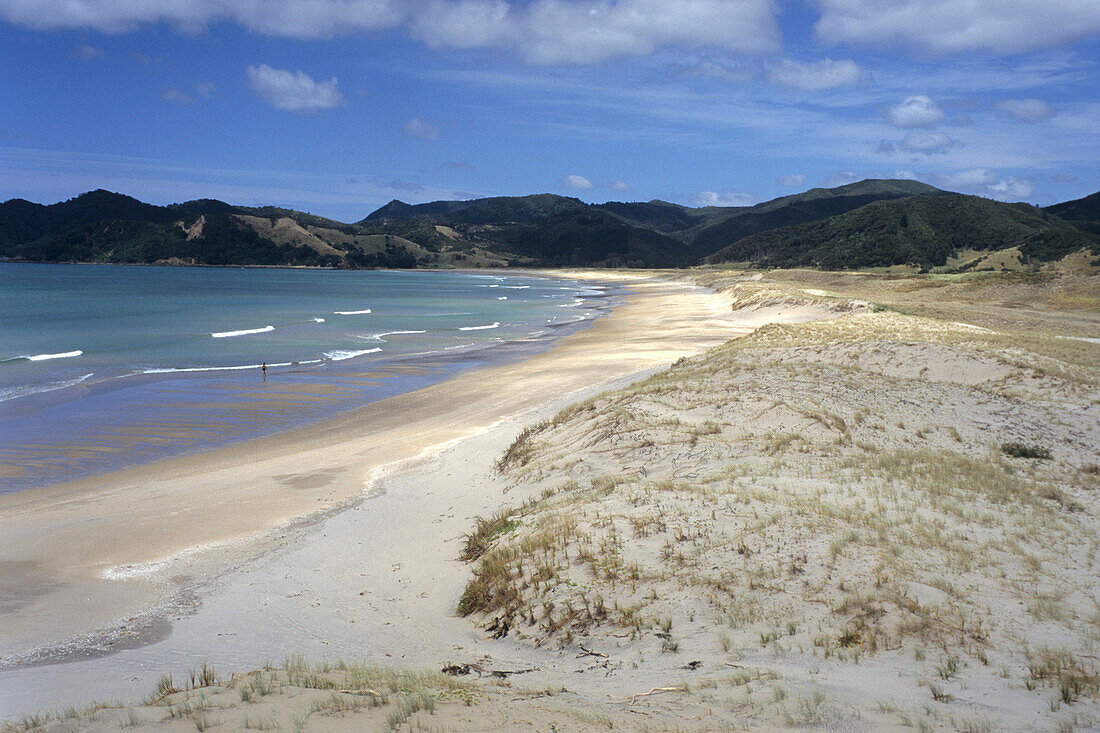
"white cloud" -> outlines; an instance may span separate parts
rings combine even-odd
[[[587,178],[580,175],[572,174],[564,177],[561,181],[561,187],[576,190],[586,190],[594,188],[592,182]]]
[[[588,64],[621,57],[647,55],[662,47],[713,48],[740,54],[771,53],[780,47],[780,33],[776,20],[777,0],[695,0],[679,3],[656,0],[409,0],[113,0],[0,0],[0,20],[35,28],[89,28],[105,32],[126,32],[145,25],[165,23],[187,31],[201,30],[218,21],[232,21],[258,34],[299,38],[325,38],[368,30],[401,26],[432,47],[507,49],[532,64]]]
[[[953,53],[977,50],[987,50],[999,53],[1018,53],[1070,43],[1100,32],[1100,3],[1093,0],[914,0],[818,0],[823,14],[815,26],[816,38],[827,45],[849,43],[887,48],[902,45],[936,53]]]
[[[792,188],[796,188],[804,184],[806,177],[804,174],[792,174],[783,176],[777,179],[777,183],[782,186]]]
[[[768,81],[772,84],[804,90],[823,90],[859,84],[862,78],[862,71],[856,63],[850,60],[834,60],[827,58],[818,62],[801,63],[786,59],[773,66],[767,74]]]
[[[129,31],[144,25],[166,23],[187,31],[200,30],[216,20],[232,20],[254,32],[270,35],[303,38],[322,38],[358,31],[394,26],[403,20],[402,4],[396,0],[233,0],[164,0],[157,2],[146,0],[0,0],[0,18],[16,24],[42,29],[63,28],[88,28],[111,33]]]
[[[932,99],[924,95],[914,95],[908,97],[900,103],[890,107],[886,114],[886,119],[890,124],[900,128],[916,128],[929,127],[936,124],[944,119],[945,114]]]
[[[995,173],[987,169],[981,168],[976,168],[955,173],[945,177],[944,180],[945,184],[953,187],[966,188],[971,188],[991,185],[997,181],[997,177]]]
[[[918,177],[913,172],[906,170],[898,170],[893,172],[893,177],[897,179],[908,180],[918,180]]]
[[[199,82],[194,85],[197,94],[202,97],[208,97],[216,91],[216,84],[209,82]]]
[[[996,109],[1004,116],[1019,121],[1033,123],[1044,121],[1053,116],[1054,112],[1043,100],[1029,98],[1031,99],[1014,99],[1002,100],[996,104]]]
[[[293,112],[315,112],[336,107],[342,104],[344,100],[342,93],[337,89],[337,80],[334,76],[329,81],[317,82],[301,71],[294,72],[272,68],[265,64],[258,66],[248,66],[247,73],[250,87],[256,94],[276,108]]]
[[[909,132],[902,141],[901,145],[906,151],[928,155],[936,153],[943,153],[950,147],[955,144],[954,140],[942,132]]]
[[[613,4],[604,0],[534,0],[524,3],[501,0],[429,0],[411,20],[411,33],[432,47],[469,48],[500,48],[510,50],[527,62],[540,65],[597,63],[614,58],[649,55],[661,47],[696,48],[712,47],[735,53],[767,53],[779,49],[779,32],[775,17],[775,0],[694,0],[690,3],[669,3],[662,0],[619,0]]]
[[[403,128],[405,134],[410,137],[422,140],[429,141],[438,140],[441,136],[440,131],[437,127],[418,118],[414,117]]]
[[[1034,186],[1030,180],[1012,176],[1002,177],[995,172],[985,168],[977,168],[957,172],[941,177],[941,185],[954,190],[1000,200],[1015,201],[1031,197],[1034,192]]]
[[[619,192],[625,192],[630,190],[631,186],[622,180],[616,180],[608,186],[614,191]]]
[[[722,207],[739,206],[751,206],[758,202],[754,196],[746,193],[731,191],[726,191],[717,192],[713,191],[701,191],[696,198],[695,203],[698,206],[718,206]]]
[[[1033,184],[1028,180],[1010,176],[997,182],[989,187],[994,194],[993,198],[999,198],[1005,200],[1019,200],[1030,197],[1034,192]]]

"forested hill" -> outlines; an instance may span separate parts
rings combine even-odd
[[[1100,238],[1100,194],[1042,209],[950,193],[912,180],[868,180],[834,188],[820,188],[746,207],[688,207],[663,201],[587,204],[575,198],[547,194],[410,204],[394,200],[355,223],[344,223],[281,207],[241,207],[208,198],[160,207],[120,194],[99,190],[48,206],[15,198],[0,205],[0,258],[19,261],[354,267],[479,267],[492,266],[685,267],[707,262],[745,262],[763,266],[815,266],[837,269],[907,264],[923,267],[991,267],[1035,265],[1083,248],[1095,249]],[[984,256],[1010,250],[1007,256]]]
[[[961,194],[917,195],[871,203],[843,214],[808,223],[760,232],[739,240],[708,257],[707,262],[749,262],[768,267],[815,267],[827,269],[867,268],[908,265],[924,269],[946,266],[951,259],[970,261],[975,268],[991,253],[1008,253],[1018,265],[1055,260],[1083,248],[1097,249],[1097,241],[1075,226],[1050,213],[1026,204],[1008,204]]]

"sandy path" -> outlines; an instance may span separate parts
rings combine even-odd
[[[4,623],[0,629],[0,653],[9,664],[30,648],[86,635],[98,628],[126,622],[136,610],[162,602],[199,578],[260,551],[266,542],[278,539],[294,519],[359,500],[374,468],[416,456],[431,447],[481,433],[502,420],[562,406],[579,394],[699,351],[759,325],[734,316],[725,298],[698,287],[637,279],[627,303],[586,330],[565,338],[550,351],[518,363],[470,373],[436,386],[379,402],[325,423],[209,453],[177,459],[72,484],[27,492],[0,499],[0,533],[7,545],[0,569]],[[385,517],[386,532],[374,532],[369,557],[383,565],[403,562],[410,546],[433,556],[415,564],[432,568],[431,584],[443,574],[461,586],[448,565],[454,550],[438,543],[467,529],[469,516],[499,501],[498,495],[465,502],[446,529],[416,536],[405,532],[446,500],[422,495],[421,505],[405,510],[376,501],[362,507],[374,523]],[[12,710],[5,701],[23,700],[22,670],[0,672],[0,714]],[[345,552],[329,548],[311,566],[333,576],[325,559]],[[59,688],[47,683],[39,692],[56,695]],[[453,598],[433,614],[445,618]],[[130,633],[151,633],[135,622]],[[218,646],[207,637],[203,650]]]

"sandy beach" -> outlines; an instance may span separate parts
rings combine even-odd
[[[220,450],[72,483],[5,496],[0,502],[0,531],[10,547],[0,567],[6,622],[0,636],[0,657],[10,670],[31,663],[141,643],[168,633],[164,612],[184,612],[195,603],[196,584],[267,550],[300,526],[358,503],[378,486],[378,471],[478,434],[502,422],[565,406],[571,399],[694,353],[748,331],[757,324],[735,318],[725,297],[695,286],[632,278],[629,301],[593,326],[561,341],[549,352],[512,365],[470,373],[431,388],[387,399],[325,423]],[[385,527],[408,527],[387,508],[371,501],[371,512]],[[10,676],[0,681],[4,699],[17,686]],[[469,518],[469,508],[458,517],[451,533],[459,533]],[[409,545],[439,550],[429,541]]]
[[[168,517],[98,526],[131,535],[89,561],[70,553],[76,587],[49,589],[12,612],[30,639],[57,640],[29,612],[67,601],[68,615],[112,598],[123,613],[116,588],[159,610],[82,641],[50,664],[9,662],[0,673],[0,713],[58,710],[54,718],[23,718],[15,727],[265,730],[708,730],[797,728],[903,730],[1088,730],[1100,723],[1100,671],[1095,664],[1098,468],[1096,308],[1053,308],[1069,289],[1089,293],[1093,279],[984,280],[928,286],[926,280],[797,272],[758,274],[718,271],[692,275],[720,292],[662,280],[632,280],[629,302],[545,354],[511,366],[477,372],[396,400],[402,419],[366,409],[340,421],[250,447],[126,474],[132,492],[155,490],[193,523],[238,501],[263,505],[264,490],[280,492],[280,503],[172,536]],[[31,518],[9,513],[0,527],[22,527],[31,548]],[[124,517],[124,497],[101,485],[96,490]],[[56,511],[75,517],[76,493]],[[43,564],[53,545],[42,540],[36,558]],[[1058,323],[1074,339],[1048,333]]]

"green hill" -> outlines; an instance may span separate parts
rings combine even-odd
[[[1078,228],[1100,242],[1100,191],[1087,197],[1046,207],[1044,211],[1055,215],[1074,224]]]
[[[1050,261],[1082,248],[1098,246],[1093,239],[1057,217],[1026,204],[1007,204],[972,196],[940,193],[873,202],[855,210],[814,222],[770,230],[746,237],[708,257],[707,262],[748,262],[771,267],[818,267],[828,269],[846,269],[904,264],[925,268],[945,266],[949,258],[965,250],[996,251],[1017,247],[1026,262]]]
[[[1100,222],[1100,191],[1082,198],[1045,207],[1044,211],[1048,212],[1068,221],[1079,221]]]
[[[364,225],[395,220],[417,219],[428,220],[444,225],[504,223],[529,223],[545,217],[567,212],[584,210],[588,206],[578,199],[549,194],[538,194],[520,197],[496,197],[459,201],[440,201],[416,205],[411,205],[395,200],[372,213],[358,223]]]
[[[499,266],[682,267],[704,262],[749,262],[766,266],[813,266],[839,269],[911,264],[923,267],[1002,267],[1047,261],[1100,241],[1100,194],[1042,209],[953,194],[909,180],[869,180],[830,189],[819,188],[748,207],[689,207],[663,201],[586,204],[578,199],[551,194],[409,204],[394,200],[353,224],[279,207],[240,207],[208,198],[160,207],[99,189],[57,204],[43,205],[17,198],[0,204],[0,259],[46,262],[111,262],[226,265],[293,265],[335,267],[470,267]],[[991,258],[973,254],[1010,250]]]
[[[805,223],[848,212],[875,201],[902,198],[918,195],[937,195],[946,193],[929,185],[909,180],[880,180],[871,179],[830,189],[817,188],[801,193],[776,199],[736,211],[728,218],[698,232],[692,242],[694,251],[701,257],[705,257],[759,232]]]

